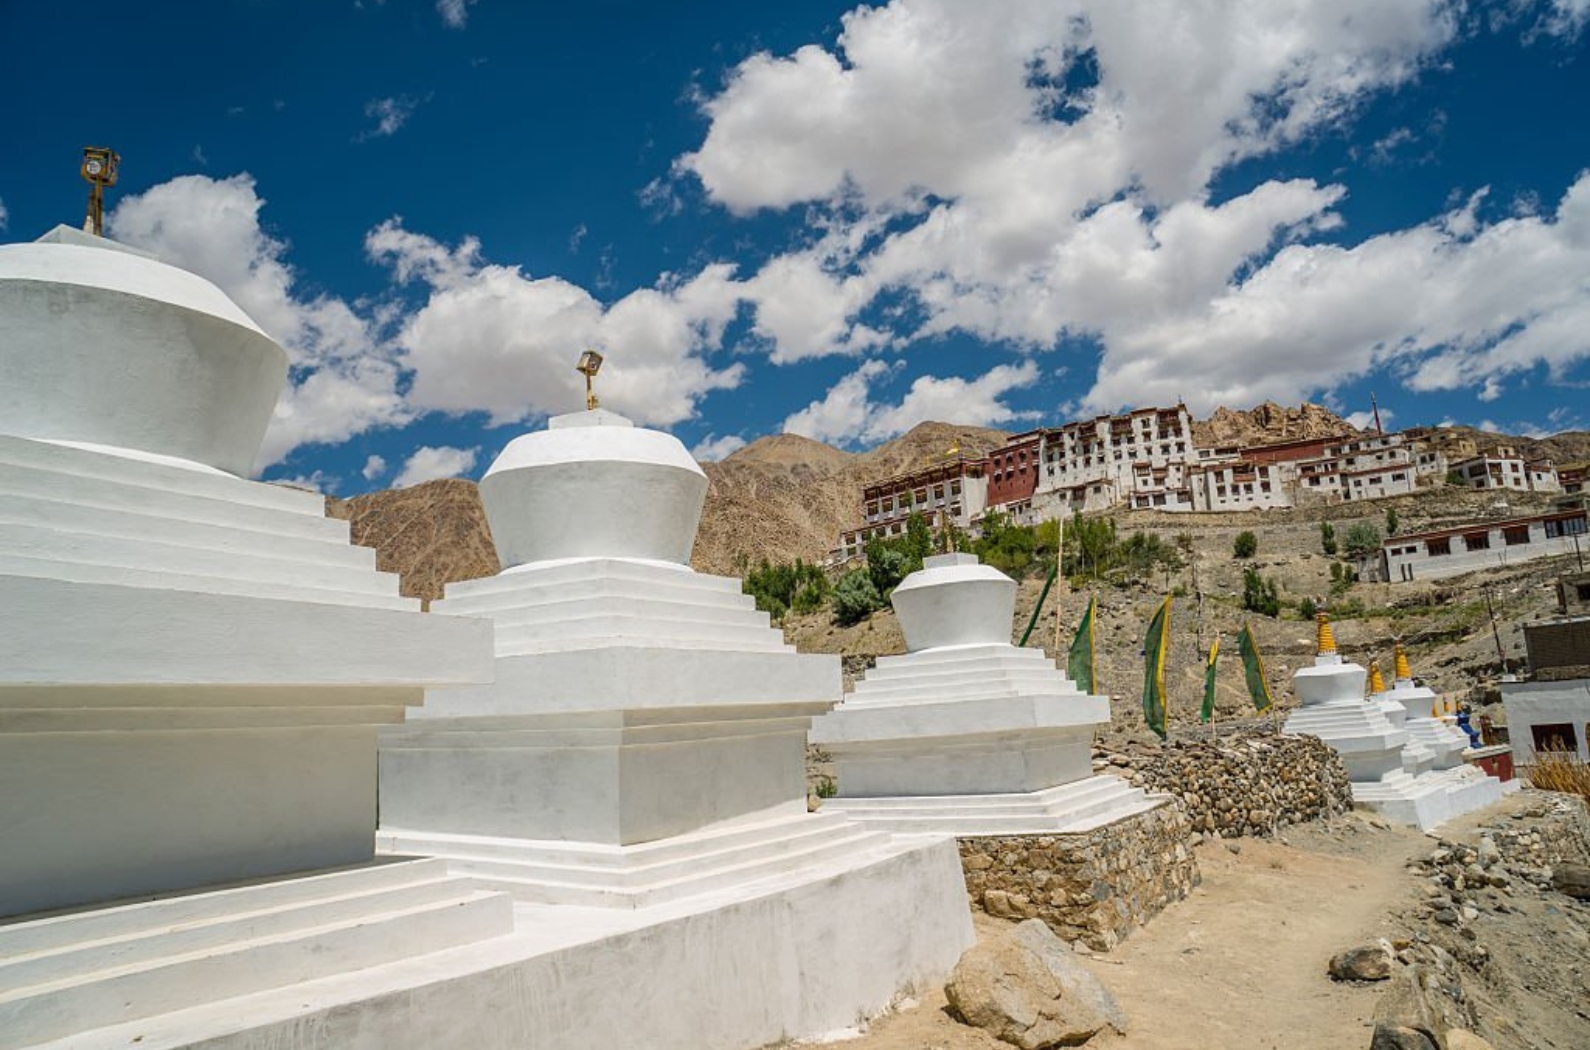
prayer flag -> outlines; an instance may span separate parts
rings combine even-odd
[[[1091,597],[1069,650],[1067,669],[1068,675],[1083,693],[1092,694],[1097,692],[1095,648],[1095,619],[1096,597]]]
[[[1169,639],[1169,627],[1171,596],[1167,595],[1150,622],[1144,646],[1145,668],[1143,707],[1149,728],[1162,738],[1166,738],[1166,721],[1167,701],[1164,678],[1164,668]]]
[[[1238,637],[1239,651],[1243,660],[1246,683],[1256,710],[1262,712],[1271,706],[1272,700],[1265,676],[1263,662],[1249,625],[1245,623]]]
[[[1212,720],[1215,708],[1216,686],[1216,669],[1219,650],[1219,640],[1218,635],[1210,648],[1207,658],[1204,695],[1203,703],[1200,714],[1200,721],[1206,723]]]

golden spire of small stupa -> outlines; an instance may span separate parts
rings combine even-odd
[[[1432,719],[1436,719],[1440,718],[1441,714],[1440,704],[1439,700],[1432,700],[1431,717]]]
[[[1327,614],[1322,611],[1316,613],[1317,627],[1317,646],[1319,655],[1333,654],[1337,652],[1336,641]]]
[[[1403,681],[1412,680],[1412,671],[1405,651],[1400,641],[1395,643],[1394,654],[1394,679]]]
[[[1387,691],[1378,660],[1371,660],[1369,668],[1368,689],[1371,696],[1380,694]]]

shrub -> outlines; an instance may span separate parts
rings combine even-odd
[[[1570,752],[1557,750],[1547,750],[1537,753],[1536,761],[1530,769],[1529,778],[1532,785],[1537,789],[1576,794],[1590,802],[1590,767],[1578,760],[1576,755]]]
[[[1349,527],[1344,536],[1344,545],[1346,553],[1353,557],[1365,557],[1377,551],[1382,544],[1382,537],[1378,528],[1372,521],[1364,521],[1355,523]]]
[[[815,785],[815,794],[820,799],[834,798],[838,793],[837,785],[833,778],[826,776],[820,776]]]
[[[798,559],[794,562],[774,565],[764,558],[758,567],[744,572],[742,583],[743,592],[754,596],[757,608],[778,619],[791,609],[797,612],[811,612],[821,608],[828,596],[830,588],[828,578],[819,567]]]
[[[1259,543],[1256,536],[1252,531],[1246,530],[1236,535],[1233,545],[1234,556],[1239,559],[1244,559],[1254,557]]]
[[[1277,584],[1273,578],[1265,580],[1256,569],[1250,567],[1244,570],[1242,603],[1245,609],[1273,617],[1278,616],[1280,609],[1280,602]]]
[[[1318,611],[1317,603],[1310,597],[1305,597],[1299,602],[1298,611],[1301,619],[1308,621],[1314,620]]]
[[[883,605],[884,601],[867,571],[856,569],[844,575],[834,587],[832,600],[836,621],[842,625],[851,625],[864,620]]]
[[[1332,524],[1328,522],[1322,522],[1320,526],[1322,549],[1323,553],[1328,556],[1335,556],[1339,550],[1335,530]]]
[[[1388,507],[1386,512],[1385,523],[1386,534],[1388,537],[1396,535],[1399,531],[1400,519],[1397,511],[1395,507]]]

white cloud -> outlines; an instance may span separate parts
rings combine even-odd
[[[1343,417],[1344,421],[1357,430],[1368,430],[1374,428],[1376,422],[1374,409],[1350,412]],[[1391,409],[1381,407],[1379,411],[1379,420],[1382,428],[1389,426],[1395,414]]]
[[[875,443],[901,434],[922,422],[935,421],[976,426],[988,426],[1029,418],[1033,414],[1015,411],[1001,400],[1009,391],[1032,385],[1040,376],[1036,362],[1028,360],[1016,365],[997,366],[974,380],[951,377],[918,376],[898,404],[876,402],[871,395],[873,383],[892,369],[881,360],[870,360],[837,382],[824,397],[785,419],[782,430],[824,442],[846,444],[854,442]]]
[[[264,330],[288,350],[292,369],[289,383],[278,404],[256,466],[263,468],[280,461],[297,446],[314,442],[337,443],[373,427],[407,422],[409,415],[397,390],[398,368],[373,337],[368,322],[338,297],[298,292],[295,272],[285,261],[287,245],[263,231],[258,215],[265,201],[258,196],[252,176],[242,174],[219,180],[197,175],[179,177],[121,200],[106,219],[110,235],[210,279],[239,304]]]
[[[457,29],[463,28],[466,24],[468,16],[468,8],[474,5],[479,0],[437,0],[436,8],[444,23],[450,27]]]
[[[371,99],[364,108],[365,117],[375,121],[375,126],[360,132],[355,138],[355,142],[393,135],[405,125],[420,105],[428,101],[430,96],[418,97],[404,95],[393,97]]]
[[[737,387],[745,372],[741,363],[715,368],[706,356],[720,347],[724,328],[735,316],[740,296],[731,265],[711,265],[687,280],[664,275],[655,288],[634,291],[606,308],[582,288],[557,277],[530,277],[518,268],[485,263],[473,238],[451,249],[433,239],[406,231],[395,218],[369,232],[366,247],[371,259],[391,266],[398,280],[419,280],[428,286],[426,303],[408,318],[397,338],[404,366],[414,371],[408,398],[412,408],[452,413],[487,412],[494,425],[579,409],[584,404],[584,381],[572,368],[581,350],[594,346],[609,356],[595,386],[604,405],[646,424],[669,425],[694,416],[698,401],[712,390]]]
[[[746,445],[745,439],[737,435],[728,435],[718,436],[710,433],[691,449],[691,456],[700,462],[714,462],[719,461]]]
[[[1080,406],[1092,412],[1185,397],[1195,411],[1271,398],[1290,402],[1389,363],[1416,387],[1475,386],[1543,362],[1555,370],[1586,356],[1590,290],[1570,202],[1556,222],[1523,214],[1487,226],[1478,218],[1479,199],[1423,225],[1344,248],[1309,242],[1342,222],[1333,210],[1347,189],[1303,179],[1270,182],[1211,205],[1210,180],[1234,162],[1283,148],[1349,119],[1370,97],[1407,83],[1440,58],[1466,23],[1448,0],[1153,0],[1127,5],[1086,0],[1025,0],[989,6],[942,0],[899,0],[849,12],[833,51],[817,46],[747,58],[701,106],[711,124],[699,149],[676,160],[674,178],[695,177],[710,199],[739,214],[806,204],[821,222],[812,242],[771,260],[742,285],[773,363],[888,347],[955,332],[1042,350],[1070,336],[1093,337],[1103,349],[1096,381]],[[859,372],[792,420],[827,434],[855,434],[856,393],[869,377]],[[1590,0],[1552,0],[1553,25],[1570,24]],[[911,309],[879,311],[902,296]],[[1495,252],[1520,270],[1496,269]]]
[[[361,470],[361,475],[368,481],[373,481],[386,473],[388,465],[384,457],[373,453],[367,459],[365,464]]]
[[[422,446],[410,456],[394,479],[392,485],[396,489],[409,487],[428,481],[461,476],[474,468],[479,448],[464,449],[445,446],[436,447]]]

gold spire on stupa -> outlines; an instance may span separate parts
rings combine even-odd
[[[1371,696],[1377,695],[1386,692],[1386,687],[1378,660],[1371,660],[1369,667],[1368,690]]]
[[[1394,679],[1401,681],[1408,681],[1413,679],[1410,665],[1405,651],[1399,640],[1395,643],[1394,654]]]
[[[1337,653],[1336,643],[1329,619],[1326,613],[1322,611],[1316,614],[1317,628],[1317,647],[1318,655],[1325,655]]]

